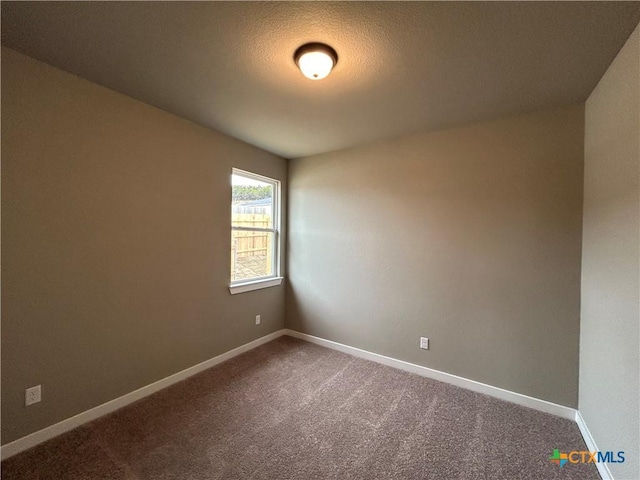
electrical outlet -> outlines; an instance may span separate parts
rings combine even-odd
[[[255,320],[255,324],[258,325],[261,323],[261,315],[256,315]]]
[[[428,350],[429,348],[429,339],[425,337],[421,337],[420,340],[420,348],[423,349]]]
[[[33,387],[25,389],[25,406],[28,406],[37,403],[41,401],[41,385],[38,385]]]

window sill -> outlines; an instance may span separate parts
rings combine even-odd
[[[284,277],[274,277],[276,278],[271,278],[241,283],[235,284],[229,286],[229,290],[232,295],[243,293],[255,290],[267,288],[281,285]]]

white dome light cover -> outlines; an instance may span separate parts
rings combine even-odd
[[[296,64],[304,75],[311,80],[319,80],[329,75],[333,68],[337,64],[338,56],[334,49],[325,44],[317,43],[308,43],[298,48],[293,56]]]

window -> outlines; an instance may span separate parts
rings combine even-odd
[[[278,285],[283,281],[279,274],[279,260],[280,240],[279,236],[280,206],[279,202],[280,186],[279,181],[233,168],[232,174],[231,233],[231,277],[230,290],[232,294]]]

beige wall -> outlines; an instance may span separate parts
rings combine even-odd
[[[284,327],[284,286],[231,296],[227,288],[229,277],[231,168],[237,167],[286,181],[285,160],[3,48],[2,64],[2,444],[9,442]],[[24,389],[41,383],[44,401],[25,409]],[[254,315],[262,314],[262,325],[255,326]]]
[[[584,200],[580,361],[580,391],[579,408],[600,450],[625,450],[625,463],[608,465],[614,477],[622,479],[640,478],[639,367],[640,280],[639,276],[640,184],[640,25],[632,35],[586,102]]]
[[[510,118],[442,132],[411,136],[353,149],[291,161],[289,171],[290,221],[286,327],[571,407],[577,406],[583,152],[583,106],[570,107]],[[430,351],[418,349],[420,335],[431,339]]]

